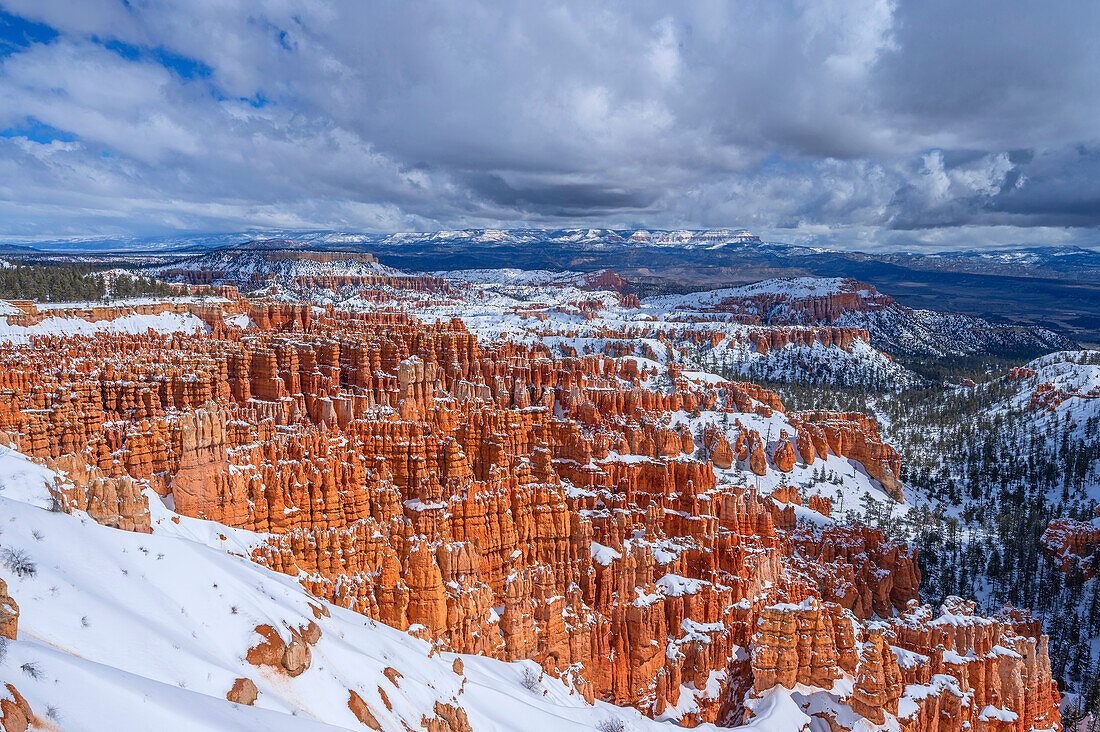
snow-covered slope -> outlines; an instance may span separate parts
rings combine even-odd
[[[38,323],[26,326],[12,325],[7,322],[7,317],[0,317],[0,343],[24,343],[37,336],[63,336],[67,337],[105,332],[139,334],[151,331],[162,334],[179,332],[194,333],[207,327],[201,319],[190,313],[163,312],[155,315],[129,314],[110,320],[89,321],[81,318],[47,317]]]
[[[0,448],[0,577],[20,607],[17,641],[4,641],[0,654],[0,680],[17,688],[45,729],[285,730],[368,729],[348,707],[352,690],[362,699],[383,730],[423,730],[441,703],[462,709],[472,730],[666,730],[672,726],[644,718],[637,711],[597,702],[592,706],[557,679],[541,676],[532,662],[510,663],[437,651],[427,642],[308,596],[292,578],[270,571],[243,558],[260,536],[173,514],[150,493],[153,534],[133,533],[100,526],[85,515],[50,512],[48,486],[61,477],[7,448]],[[313,622],[321,629],[307,671],[295,677],[247,662],[248,649],[262,640],[253,630],[266,623],[288,640],[291,630]],[[775,689],[752,703],[758,715],[746,729],[795,732],[809,721],[785,691]],[[255,682],[259,695],[253,706],[230,703],[225,695],[241,677]],[[12,697],[0,685],[0,698]]]
[[[1068,436],[1080,439],[1097,436],[1100,419],[1100,351],[1081,350],[1056,352],[1034,360],[1017,370],[1006,380],[1010,386],[1010,395],[999,404],[994,413],[1003,413],[1009,409],[1021,409],[1029,411],[1041,426],[1061,422],[1073,426]]]
[[[1013,356],[1022,353],[1069,348],[1074,345],[1070,339],[1049,329],[1038,327],[1021,327],[996,324],[982,318],[955,313],[945,313],[928,310],[905,308],[896,304],[880,311],[849,313],[837,320],[835,324],[864,328],[871,334],[871,343],[882,351],[896,355],[943,357],[986,354]]]
[[[479,285],[490,287],[544,287],[548,286],[557,287],[571,286],[582,287],[598,280],[606,271],[587,273],[573,271],[527,270],[512,268],[501,268],[497,269],[481,269],[438,271],[431,273],[452,283]]]
[[[882,299],[874,287],[849,278],[829,277],[793,277],[789,278],[774,278],[735,287],[726,288],[653,298],[650,303],[658,307],[697,309],[713,308],[723,310],[725,305],[764,318],[774,319],[797,320],[797,310],[792,306],[808,298],[825,298],[841,295],[852,295],[862,300]],[[763,297],[774,299],[766,311],[753,307],[754,303],[744,303],[739,301]]]

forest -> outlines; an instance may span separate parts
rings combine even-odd
[[[1052,519],[1062,517],[1087,521],[1093,517],[1100,478],[1100,416],[1090,416],[1079,425],[1067,410],[1063,417],[1006,405],[1017,386],[1007,375],[1009,364],[984,364],[964,375],[977,383],[971,388],[931,385],[885,392],[872,389],[783,383],[771,383],[790,410],[822,408],[868,412],[878,419],[884,436],[903,456],[903,478],[911,505],[903,507],[885,498],[845,510],[848,519],[862,521],[918,546],[922,579],[921,600],[938,606],[950,594],[975,598],[983,611],[993,614],[1006,604],[1029,608],[1042,620],[1049,636],[1052,671],[1062,690],[1081,694],[1080,705],[1066,709],[1071,722],[1079,710],[1100,713],[1100,661],[1093,652],[1093,640],[1100,636],[1100,579],[1087,579],[1078,572],[1065,573],[1045,555],[1039,540]],[[1100,351],[1079,351],[1073,357],[1079,367],[1100,364]]]
[[[46,302],[86,301],[101,300],[109,297],[114,299],[148,295],[166,295],[172,292],[171,287],[165,282],[153,279],[114,272],[107,272],[93,266],[73,264],[17,264],[0,268],[0,299]]]

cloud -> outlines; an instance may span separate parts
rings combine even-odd
[[[141,4],[99,0],[0,0],[0,161],[0,236],[29,238],[68,235],[232,230],[254,226],[383,230],[523,225],[753,226],[780,239],[813,239],[869,245],[961,240],[965,231],[976,244],[1065,229],[1067,240],[1092,241],[1097,226],[1100,90],[1096,87],[1097,45],[1091,40],[1100,5],[1041,7],[1019,0],[959,4],[938,0],[843,0],[666,4],[646,1],[613,7],[578,2],[512,7],[490,2],[386,4],[315,0],[234,4],[202,0],[151,0]]]

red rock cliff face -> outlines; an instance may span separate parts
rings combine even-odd
[[[1051,688],[1044,638],[1015,636],[1017,624],[974,617],[972,607],[944,609],[954,617],[966,614],[971,632],[950,628],[915,603],[920,580],[915,551],[871,529],[838,526],[816,531],[797,521],[798,491],[786,488],[769,497],[715,478],[714,466],[778,472],[831,453],[857,460],[888,489],[896,489],[899,459],[864,415],[813,412],[789,417],[792,440],[766,446],[757,431],[739,425],[738,415],[783,415],[777,395],[750,384],[697,382],[669,368],[666,389],[647,388],[637,360],[598,355],[552,358],[546,347],[480,343],[459,321],[421,323],[401,313],[349,314],[257,302],[248,308],[257,329],[168,336],[122,336],[43,340],[0,353],[0,429],[14,436],[23,451],[82,475],[63,503],[119,528],[148,530],[145,486],[173,499],[177,512],[274,535],[252,558],[299,579],[310,593],[402,629],[414,628],[456,651],[535,661],[585,694],[636,707],[654,717],[674,710],[683,724],[742,720],[746,695],[801,683],[827,688],[847,673],[853,690],[824,715],[834,726],[853,710],[870,719],[895,714],[907,730],[983,729],[978,702],[1017,714],[1022,729],[1057,724],[1057,692]],[[698,436],[673,422],[673,416],[703,411],[714,416]],[[925,686],[917,702],[899,703],[907,684]],[[814,495],[807,507],[828,516],[829,501]]]
[[[714,304],[711,309],[721,312],[746,314],[755,317],[758,322],[770,324],[803,324],[832,323],[847,312],[880,310],[894,304],[893,298],[878,292],[872,285],[848,279],[836,291],[819,294],[809,293],[794,294],[777,292],[725,298]]]
[[[900,481],[901,459],[896,450],[881,440],[876,422],[865,414],[857,413],[816,411],[798,413],[791,421],[798,428],[800,450],[804,456],[811,454],[825,456],[830,452],[839,456],[850,457],[863,465],[869,475],[881,483],[884,489],[897,500],[903,500]]]

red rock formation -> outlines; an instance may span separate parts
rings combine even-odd
[[[24,732],[32,725],[39,727],[39,721],[26,700],[18,691],[14,685],[7,683],[4,687],[4,692],[0,694],[0,728],[5,732]]]
[[[788,440],[782,440],[777,448],[773,457],[774,462],[777,468],[784,472],[790,472],[793,468],[796,460],[794,447]]]
[[[15,600],[7,594],[7,584],[0,578],[0,637],[16,640],[17,634],[18,622],[19,614],[19,607]]]
[[[1100,528],[1095,525],[1096,521],[1091,523],[1062,518],[1052,520],[1042,536],[1040,542],[1048,556],[1059,565],[1064,573],[1078,573],[1082,579],[1090,579],[1096,575],[1097,568],[1094,563],[1094,556],[1100,543]]]
[[[901,460],[896,450],[880,440],[877,423],[871,418],[860,413],[814,411],[802,412],[792,416],[791,422],[799,431],[801,444],[806,445],[804,455],[809,453],[811,445],[815,454],[823,457],[830,452],[839,456],[852,458],[863,465],[869,475],[880,483],[885,491],[896,500],[903,500],[900,481]]]
[[[716,303],[711,309],[720,312],[750,314],[761,322],[775,325],[792,324],[832,323],[846,313],[881,310],[893,304],[892,298],[878,292],[872,285],[848,279],[836,291],[819,294],[805,294],[775,293],[725,298]]]
[[[252,558],[298,579],[310,593],[458,651],[534,661],[587,696],[636,706],[654,716],[672,707],[694,709],[680,720],[687,725],[739,718],[744,692],[797,683],[824,686],[846,673],[857,682],[848,704],[874,716],[876,704],[890,713],[904,684],[930,684],[924,673],[964,673],[934,654],[937,626],[912,606],[921,581],[914,550],[871,529],[838,526],[812,530],[798,523],[799,491],[787,486],[766,497],[715,475],[714,468],[767,475],[771,464],[782,472],[832,452],[859,462],[889,490],[896,489],[900,460],[864,415],[808,411],[787,419],[793,430],[771,445],[737,418],[758,414],[785,419],[778,395],[753,385],[692,380],[673,365],[662,389],[645,388],[653,369],[632,358],[595,354],[556,356],[546,346],[479,342],[459,321],[422,323],[401,312],[321,312],[295,304],[254,302],[248,308],[256,327],[180,335],[42,339],[0,352],[0,427],[29,454],[65,469],[71,480],[58,490],[66,506],[123,529],[148,528],[144,488],[172,498],[177,512],[272,535]],[[1029,680],[1014,687],[976,674],[963,678],[978,699],[1053,723],[1057,713],[1041,639],[996,641],[1021,656],[991,659],[988,668]],[[308,673],[314,629],[260,626],[247,660],[282,674]],[[928,719],[982,722],[945,687],[936,687],[918,707]],[[442,705],[424,724],[440,730],[463,728],[461,708]],[[681,424],[694,411],[710,414],[700,437],[708,459],[695,460],[696,436]],[[918,671],[898,667],[894,647],[931,657]],[[919,638],[899,619],[875,636],[873,616],[892,618],[900,611]],[[372,713],[349,691],[349,708],[369,727]],[[829,500],[811,495],[807,507],[828,516]]]
[[[353,690],[349,690],[349,694],[348,707],[360,722],[369,728],[380,732],[383,729],[369,707],[357,692]]]
[[[259,694],[254,682],[247,678],[237,678],[231,688],[226,695],[227,700],[235,703],[247,705],[253,705]]]

